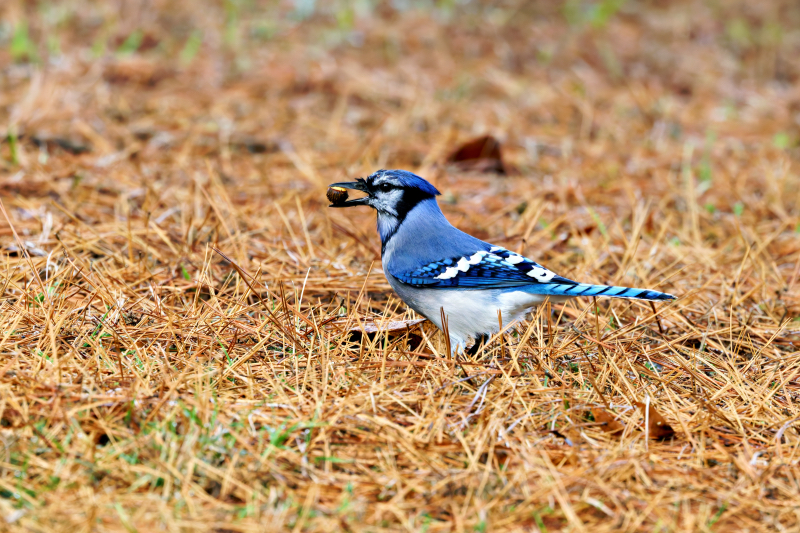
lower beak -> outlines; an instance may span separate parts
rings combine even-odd
[[[340,182],[331,184],[329,187],[339,187],[364,192],[369,194],[364,184],[360,182]],[[339,208],[363,205],[369,205],[369,196],[365,196],[365,197],[354,199],[338,204],[331,204],[329,207]]]

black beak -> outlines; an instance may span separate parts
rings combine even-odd
[[[331,187],[338,187],[365,192],[368,196],[351,200],[341,203],[328,205],[331,207],[339,208],[363,205],[369,205],[369,191],[363,179],[355,182],[344,182],[334,183],[328,186]]]

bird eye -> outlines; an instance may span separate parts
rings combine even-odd
[[[383,183],[379,185],[379,187],[380,191],[385,192],[387,192],[391,190],[392,189],[392,185],[388,183]]]

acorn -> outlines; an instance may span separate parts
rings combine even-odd
[[[333,204],[339,204],[345,202],[348,198],[348,193],[346,189],[342,187],[329,187],[327,191],[326,195],[329,201]]]

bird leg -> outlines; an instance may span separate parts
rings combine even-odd
[[[484,333],[476,336],[473,345],[466,352],[466,354],[472,356],[476,355],[481,348],[486,344],[487,344],[490,338],[489,334]]]

